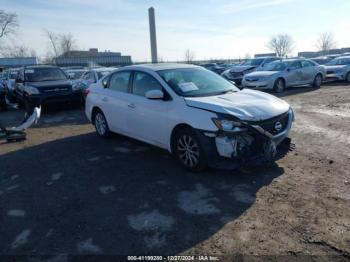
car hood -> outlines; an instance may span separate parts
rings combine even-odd
[[[244,72],[244,71],[256,68],[256,66],[234,66],[230,68],[229,71],[229,72],[234,73]]]
[[[255,77],[270,76],[275,74],[279,72],[280,71],[257,71],[250,73],[245,76],[249,77],[247,76]]]
[[[58,81],[51,81],[33,82],[28,82],[27,85],[35,87],[39,89],[39,90],[48,89],[62,88],[69,89],[73,86],[72,85],[71,81],[67,80],[60,80]]]
[[[327,70],[331,70],[342,69],[346,67],[348,66],[346,65],[337,65],[333,66],[329,65],[330,66],[324,65],[323,67]]]
[[[229,114],[239,118],[240,119],[246,121],[262,121],[282,114],[288,111],[290,107],[286,102],[274,96],[259,91],[244,89],[244,90],[217,96],[197,97],[185,97],[185,101],[188,106],[194,107],[219,113]]]

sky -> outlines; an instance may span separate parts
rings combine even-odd
[[[189,49],[194,53],[196,59],[242,58],[248,55],[269,52],[266,46],[271,36],[282,33],[290,34],[294,41],[294,55],[299,51],[316,51],[315,42],[320,33],[331,32],[334,36],[338,47],[350,47],[350,0],[206,0],[54,0],[0,0],[0,9],[18,14],[20,26],[12,40],[19,45],[25,45],[34,50],[40,56],[46,55],[49,45],[44,33],[45,29],[59,33],[72,33],[80,50],[86,50],[92,47],[97,48],[101,51],[107,50],[121,52],[126,55],[131,55],[134,61],[151,61],[147,8],[151,6],[155,7],[156,17],[158,55],[165,61],[171,61],[184,60],[185,51]]]

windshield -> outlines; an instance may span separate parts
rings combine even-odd
[[[261,70],[266,71],[282,71],[286,69],[290,64],[292,62],[280,61],[274,61],[276,62],[272,62],[265,65]]]
[[[163,70],[157,72],[178,95],[185,97],[202,96],[206,96],[217,95],[228,92],[233,91],[235,92],[239,90],[235,85],[218,75],[210,71],[200,68],[187,68],[185,69],[177,69]]]
[[[25,81],[32,82],[51,81],[66,80],[67,78],[65,74],[61,69],[57,68],[34,68],[30,69],[25,69]]]
[[[251,59],[247,60],[244,62],[240,64],[243,66],[258,66],[263,63],[264,59]]]
[[[350,58],[336,58],[327,63],[327,65],[350,65]]]

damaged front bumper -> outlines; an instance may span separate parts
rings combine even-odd
[[[230,132],[222,131],[214,132],[198,131],[198,136],[199,136],[208,160],[210,166],[218,168],[236,168],[243,165],[258,165],[275,161],[281,153],[281,148],[286,144],[282,142],[290,142],[288,136],[294,118],[292,109],[288,111],[288,112],[282,115],[265,121],[257,122],[244,123],[244,127]],[[274,130],[276,126],[278,130]]]

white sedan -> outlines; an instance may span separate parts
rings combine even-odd
[[[282,100],[271,95],[252,90],[239,90],[235,85],[214,73],[198,66],[177,64],[148,64],[124,67],[116,70],[104,77],[98,82],[90,86],[86,101],[86,115],[95,127],[98,135],[105,137],[114,132],[128,136],[165,149],[172,153],[184,167],[194,171],[201,170],[208,166],[236,168],[243,164],[260,159],[265,162],[274,161],[279,145],[287,136],[292,126],[293,112],[290,106]]]

